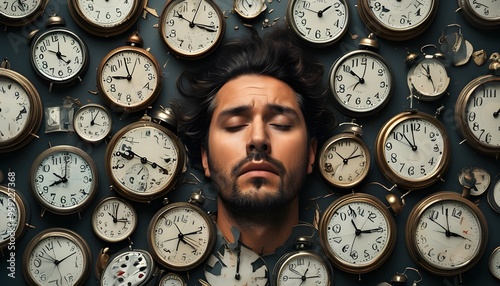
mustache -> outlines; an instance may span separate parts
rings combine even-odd
[[[271,157],[266,153],[261,151],[254,151],[252,152],[251,152],[243,159],[234,166],[231,172],[232,175],[235,176],[238,174],[243,166],[253,161],[265,161],[269,164],[273,165],[278,171],[280,175],[284,175],[286,170],[285,169],[284,164],[279,161]]]

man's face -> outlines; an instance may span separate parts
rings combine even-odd
[[[216,96],[215,109],[210,123],[207,148],[202,150],[202,161],[206,176],[211,178],[213,183],[218,187],[221,200],[227,205],[240,212],[257,211],[265,211],[286,206],[296,198],[307,174],[311,172],[316,150],[316,140],[309,142],[304,118],[299,106],[295,91],[284,82],[268,76],[244,75],[228,82],[221,88]]]

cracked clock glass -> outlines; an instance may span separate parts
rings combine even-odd
[[[107,147],[105,157],[105,165],[106,171],[111,181],[112,188],[126,197],[134,201],[143,202],[148,202],[164,195],[171,190],[176,181],[178,175],[184,166],[184,154],[180,142],[175,134],[164,126],[153,122],[140,120],[124,127],[114,135]]]

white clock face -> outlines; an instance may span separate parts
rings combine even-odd
[[[377,207],[373,204],[365,202],[350,202],[339,207],[331,216],[326,225],[327,240],[328,246],[340,263],[360,267],[370,265],[374,260],[378,259],[380,255],[384,253],[389,244],[391,230],[387,216]]]
[[[219,41],[224,30],[220,23],[225,20],[220,18],[223,16],[215,9],[215,2],[203,0],[173,0],[166,6],[159,23],[163,39],[168,46],[174,52],[187,57],[194,57],[205,54],[215,46]]]
[[[496,247],[498,248],[494,249],[490,256],[489,261],[489,267],[490,271],[493,275],[495,278],[500,279],[500,247]]]
[[[132,10],[138,0],[110,0],[104,1],[82,0],[77,0],[76,3],[79,7],[79,9],[82,13],[89,21],[98,25],[102,27],[113,27],[120,24],[131,15],[134,11]]]
[[[475,13],[481,17],[490,20],[500,19],[500,3],[496,0],[466,0],[471,8]]]
[[[398,1],[386,0],[368,0],[368,4],[370,7],[375,18],[382,24],[392,29],[403,30],[415,27],[423,23],[428,18],[432,11],[434,4],[434,0],[422,0],[418,1],[410,0],[402,0]]]
[[[433,97],[443,94],[446,90],[448,86],[449,81],[445,67],[436,59],[431,59],[425,58],[420,61],[411,69],[409,73],[412,87],[415,88],[420,95]]]
[[[306,40],[313,43],[322,44],[328,43],[336,40],[343,35],[348,27],[349,21],[349,16],[348,7],[344,0],[296,0],[291,2],[292,6],[290,15],[292,24],[298,32],[301,37]]]
[[[0,143],[11,140],[20,134],[27,127],[26,125],[32,115],[31,102],[26,90],[20,85],[11,79],[4,77],[0,77],[0,118],[2,122],[0,125]]]
[[[468,98],[465,108],[465,113],[467,128],[477,141],[494,148],[500,149],[500,81],[490,81],[492,82],[487,82],[476,88]]]
[[[391,94],[393,84],[391,71],[384,61],[374,53],[364,51],[362,52],[357,52],[340,60],[332,68],[330,76],[330,87],[338,103],[343,107],[350,111],[358,113],[365,113],[378,110],[386,104]]]
[[[41,6],[44,0],[27,0],[23,1],[15,0],[4,0],[0,6],[0,15],[4,15],[8,17],[15,18],[23,18],[37,11]]]
[[[89,162],[77,153],[69,151],[55,151],[40,159],[40,162],[35,162],[32,168],[32,180],[33,191],[36,197],[43,206],[47,207],[52,211],[58,211],[67,212],[80,208],[83,204],[87,204],[88,202],[95,193],[96,185],[96,175],[93,168]]]
[[[149,254],[143,251],[131,250],[120,254],[115,257],[108,263],[101,276],[101,286],[128,285],[138,286],[143,285],[150,279],[153,269],[153,261]]]
[[[248,18],[253,18],[257,16],[266,9],[266,6],[263,0],[234,0],[234,1],[233,5],[236,12],[243,17]]]
[[[108,111],[102,107],[95,105],[88,105],[78,110],[75,114],[73,119],[74,121],[74,128],[76,133],[85,140],[91,142],[95,142],[99,141],[103,139],[110,133],[111,129],[111,117]]]
[[[328,145],[321,155],[319,163],[319,167],[321,168],[321,173],[329,182],[333,183],[337,186],[351,185],[352,184],[358,182],[364,178],[369,168],[368,157],[369,155],[365,152],[365,148],[359,141],[348,138],[344,138],[335,141]]]
[[[278,271],[276,279],[276,285],[279,286],[296,285],[300,281],[304,285],[314,285],[323,286],[331,285],[329,269],[325,263],[330,263],[323,260],[320,256],[315,253],[305,252],[300,252],[291,255],[285,260]]]
[[[442,130],[428,120],[420,118],[410,118],[402,121],[393,127],[386,139],[384,143],[383,156],[381,160],[385,160],[386,164],[390,167],[395,174],[407,180],[418,180],[427,178],[433,175],[442,165],[443,156],[447,147],[445,143],[445,138],[446,134],[442,134]]]
[[[148,126],[143,126],[130,129],[117,139],[111,150],[110,164],[111,174],[117,181],[121,187],[133,193],[138,193],[144,195],[155,194],[167,188],[175,178],[178,166],[178,164],[183,163],[178,161],[179,154],[176,145],[170,136],[160,129]]]
[[[160,76],[155,63],[142,52],[130,50],[131,51],[121,51],[112,55],[103,65],[99,80],[101,88],[112,104],[127,108],[141,106],[150,101],[151,97],[158,94]]]
[[[115,242],[123,240],[130,236],[135,229],[138,220],[136,212],[130,204],[116,197],[109,197],[100,202],[94,211],[92,219],[93,229],[99,237],[107,241]]]
[[[205,278],[210,285],[222,285],[245,286],[262,286],[269,285],[269,271],[263,258],[250,249],[242,245],[238,245],[236,249],[229,249],[225,243],[218,250],[217,255],[211,254],[207,260],[205,267]]]
[[[55,29],[44,33],[35,41],[32,47],[32,62],[36,70],[40,75],[49,80],[55,82],[62,82],[69,81],[80,75],[83,70],[87,60],[86,48],[82,41],[74,33],[61,29]]]
[[[0,217],[5,218],[5,219],[0,220],[0,246],[9,241],[11,237],[14,237],[17,231],[20,226],[20,213],[19,206],[12,196],[12,195],[7,192],[3,192],[3,188],[0,192]]]
[[[439,269],[448,270],[459,268],[464,266],[474,258],[480,250],[483,230],[478,217],[467,205],[459,201],[451,200],[444,200],[432,204],[424,210],[418,219],[415,229],[414,237],[417,249],[421,257],[431,266]]]
[[[27,262],[27,267],[30,278],[38,285],[81,285],[88,269],[88,260],[87,255],[83,249],[73,240],[65,236],[55,235],[45,237],[37,243],[29,254]]]
[[[212,227],[206,217],[202,216],[199,212],[188,206],[179,205],[159,211],[159,216],[154,220],[150,226],[150,243],[154,253],[157,255],[164,265],[168,265],[168,268],[180,270],[183,269],[189,269],[201,263],[211,249]]]

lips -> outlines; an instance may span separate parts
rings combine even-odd
[[[254,172],[262,171],[269,172],[274,174],[279,175],[279,169],[272,164],[268,162],[264,161],[257,162],[253,161],[248,163],[244,165],[243,166],[238,173],[238,175],[242,175],[250,172]]]

